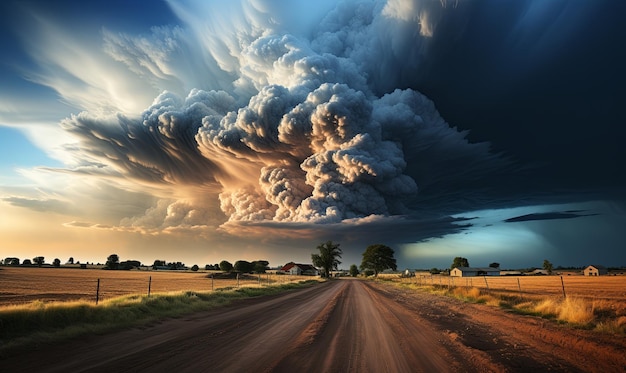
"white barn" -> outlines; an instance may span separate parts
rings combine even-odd
[[[609,270],[605,267],[601,265],[590,265],[583,270],[583,274],[586,276],[592,276],[607,275]]]
[[[500,276],[500,269],[496,268],[489,267],[485,268],[463,267],[453,268],[450,272],[450,276],[457,277],[467,277],[488,276]]]

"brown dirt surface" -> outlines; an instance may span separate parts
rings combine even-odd
[[[187,372],[209,371],[222,372],[284,372],[288,371],[321,372],[514,372],[541,371],[572,372],[623,372],[626,368],[626,339],[622,336],[614,336],[568,327],[535,317],[515,315],[487,305],[468,304],[455,299],[380,283],[348,279],[327,282],[307,288],[278,295],[242,300],[223,308],[160,322],[149,326],[103,335],[94,335],[49,346],[44,345],[18,353],[0,360],[0,366],[10,372],[154,372],[166,371]]]

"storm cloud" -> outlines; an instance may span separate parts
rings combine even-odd
[[[419,205],[417,197],[421,189],[453,187],[459,192],[459,186],[501,171],[508,163],[499,156],[492,154],[485,143],[472,144],[466,139],[467,133],[450,126],[439,114],[431,100],[413,89],[399,89],[377,96],[381,82],[368,78],[376,61],[384,50],[371,50],[383,45],[384,34],[373,38],[384,27],[393,35],[397,28],[414,27],[420,38],[432,37],[432,31],[422,32],[421,10],[411,9],[415,18],[396,8],[401,5],[391,2],[382,8],[375,3],[345,4],[325,18],[313,41],[268,29],[238,36],[237,62],[229,65],[238,75],[229,92],[192,89],[185,99],[164,91],[138,118],[119,114],[102,118],[83,113],[65,120],[62,127],[80,137],[80,151],[122,177],[164,184],[199,184],[219,194],[220,208],[228,221],[265,221],[332,223],[374,215],[387,216],[412,214]],[[132,54],[130,49],[134,42],[115,54],[132,69],[147,68],[141,73],[162,77],[163,69],[144,61],[152,56],[141,49]],[[394,63],[375,75],[394,77]],[[336,24],[341,14],[341,28]],[[249,97],[241,92],[254,92]],[[126,58],[119,57],[126,50]]]
[[[626,53],[611,42],[625,36],[619,15],[623,6],[604,0],[592,2],[524,0],[514,2],[418,0],[287,2],[264,0],[226,2],[185,0],[162,3],[158,21],[118,28],[110,24],[80,36],[47,19],[46,6],[30,20],[33,26],[20,34],[35,66],[28,79],[51,90],[76,111],[59,122],[63,133],[47,151],[62,154],[65,167],[44,169],[49,174],[66,175],[84,181],[70,193],[4,197],[5,204],[72,215],[66,226],[151,234],[185,232],[217,240],[262,240],[269,245],[294,246],[294,240],[324,241],[330,238],[345,243],[346,252],[354,253],[374,241],[400,247],[473,230],[475,211],[550,205],[552,210],[522,210],[507,229],[566,220],[579,224],[601,218],[573,219],[570,203],[624,199],[626,179],[621,169],[626,158],[623,103],[626,80],[621,67],[626,61]],[[106,221],[89,216],[70,195],[88,196],[93,192],[92,204],[109,210]],[[398,250],[399,261],[417,254]],[[596,207],[584,207],[593,215]]]

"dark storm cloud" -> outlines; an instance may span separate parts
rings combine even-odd
[[[424,199],[418,196],[423,189],[427,200],[431,190],[439,198],[447,192],[463,193],[463,185],[471,186],[489,176],[503,171],[509,163],[491,152],[487,143],[469,143],[466,132],[453,128],[440,116],[431,100],[413,89],[397,90],[379,96],[374,94],[380,82],[368,72],[382,56],[383,65],[377,76],[397,79],[394,63],[385,62],[387,52],[392,52],[392,59],[405,59],[402,45],[392,45],[389,51],[383,39],[399,34],[408,47],[410,37],[422,44],[432,35],[429,12],[441,6],[426,9],[415,4],[404,12],[406,4],[391,2],[383,7],[375,3],[344,4],[340,9],[351,9],[345,15],[336,10],[324,20],[316,37],[311,41],[287,34],[243,30],[237,45],[240,49],[229,53],[238,59],[231,63],[239,74],[231,92],[193,90],[184,101],[172,93],[162,93],[138,119],[122,115],[103,118],[83,113],[64,121],[63,127],[82,138],[80,151],[109,166],[111,170],[129,178],[172,184],[212,184],[220,193],[221,210],[231,222],[269,220],[290,222],[338,223],[345,220],[370,216],[411,215]],[[144,46],[136,53],[124,53],[141,43],[117,40],[116,59],[145,74],[152,70],[159,79],[164,73],[157,63],[145,62],[155,58]],[[240,95],[242,87],[255,88],[249,98]],[[163,43],[154,43],[157,51],[167,53]]]
[[[503,220],[506,222],[518,222],[540,220],[570,219],[589,216],[594,216],[599,215],[594,213],[582,213],[585,211],[565,211],[563,212],[555,212],[537,213],[533,213],[515,217],[510,218]]]

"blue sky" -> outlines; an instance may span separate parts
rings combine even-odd
[[[624,111],[626,51],[620,46],[626,33],[620,19],[624,6],[613,1],[447,1],[413,0],[318,2],[236,1],[191,1],[137,2],[3,2],[1,9],[0,119],[0,255],[103,261],[112,253],[149,264],[156,259],[194,264],[265,259],[274,267],[289,261],[309,262],[317,244],[333,239],[344,249],[344,266],[359,262],[366,245],[380,243],[394,247],[400,268],[448,267],[455,256],[467,257],[472,265],[484,266],[497,261],[507,268],[540,267],[545,258],[562,266],[625,265],[626,184]]]
[[[30,168],[40,166],[60,166],[61,164],[53,159],[49,158],[41,149],[31,143],[25,135],[17,129],[9,127],[0,127],[0,157],[4,160],[0,165],[0,173],[4,185],[18,184],[22,181],[24,181],[19,173],[20,168]]]

